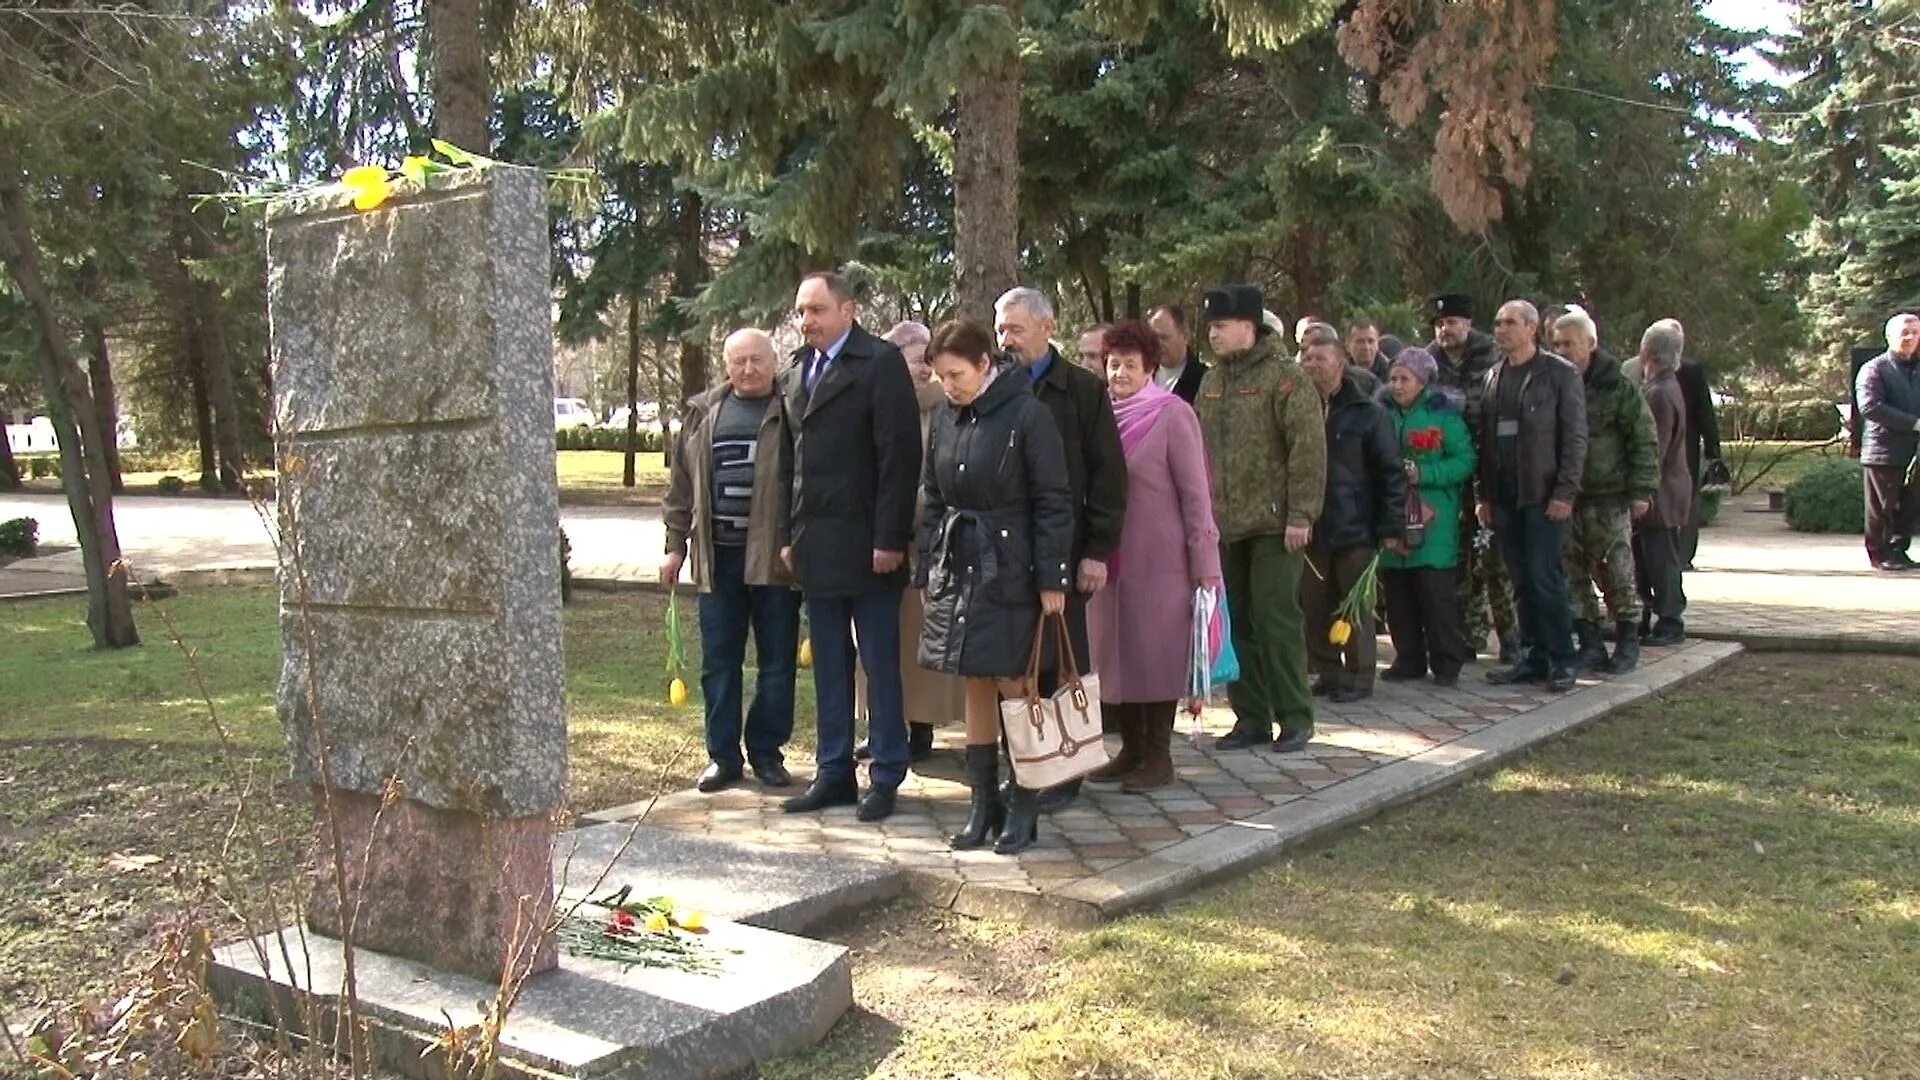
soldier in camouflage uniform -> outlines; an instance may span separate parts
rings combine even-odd
[[[1264,325],[1262,294],[1250,284],[1208,290],[1204,300],[1209,342],[1218,360],[1202,381],[1196,405],[1209,458],[1215,516],[1221,536],[1223,576],[1242,676],[1228,688],[1236,719],[1233,730],[1214,744],[1218,749],[1243,749],[1266,744],[1277,721],[1280,731],[1272,746],[1279,752],[1302,751],[1312,739],[1314,722],[1299,585],[1311,531],[1320,514],[1326,486],[1325,430],[1320,394],[1296,364],[1287,359],[1275,334]]]
[[[1470,651],[1484,651],[1489,630],[1497,632],[1500,644],[1499,657],[1504,665],[1518,661],[1520,637],[1514,597],[1501,551],[1493,543],[1492,531],[1481,526],[1472,512],[1476,500],[1471,479],[1463,496],[1461,577],[1458,600],[1464,623],[1465,640]],[[1427,305],[1436,339],[1426,347],[1438,363],[1437,382],[1464,395],[1469,426],[1478,424],[1485,376],[1499,359],[1493,337],[1473,328],[1472,299],[1459,293],[1433,296]]]
[[[1656,485],[1656,434],[1648,405],[1635,384],[1623,373],[1621,362],[1598,347],[1595,324],[1584,311],[1575,306],[1553,323],[1553,348],[1582,372],[1589,438],[1586,469],[1571,522],[1564,561],[1579,647],[1575,662],[1580,670],[1626,673],[1638,665],[1640,604],[1631,549],[1631,522],[1649,509]],[[1609,658],[1603,642],[1603,617],[1593,589],[1598,582],[1615,630],[1616,652]]]

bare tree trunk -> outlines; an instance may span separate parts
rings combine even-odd
[[[958,93],[954,156],[954,213],[955,291],[959,315],[991,323],[993,302],[1000,293],[1018,283],[1018,140],[1022,69],[1015,40],[1008,40],[1003,56],[966,81]],[[984,0],[1006,9],[1016,29],[1020,22],[1019,0]]]
[[[489,124],[491,81],[482,28],[481,0],[425,0],[431,70],[429,90],[434,108],[434,130],[438,137],[469,151],[486,155],[490,149]]]
[[[218,475],[220,488],[228,493],[241,490],[245,467],[233,382],[231,361],[218,287],[214,282],[196,279],[188,272],[186,283],[192,305],[192,323],[198,340],[205,373],[204,387],[212,412],[215,444],[218,452]],[[186,234],[187,252],[195,261],[208,262],[215,256],[214,246],[201,221],[189,217],[183,224]]]
[[[59,445],[63,483],[81,547],[88,588],[88,623],[97,648],[117,648],[139,644],[113,513],[104,444],[85,375],[70,348],[41,271],[15,150],[7,139],[0,139],[0,256],[21,295],[33,313],[40,334],[39,367]]]
[[[707,280],[709,274],[705,246],[705,211],[703,199],[696,192],[686,191],[679,200],[680,214],[677,224],[674,295],[683,305],[690,305]],[[680,401],[708,389],[708,359],[704,334],[683,316],[676,319],[676,332],[679,339]]]
[[[205,385],[204,366],[194,332],[190,326],[185,328],[186,350],[200,469],[199,485],[204,491],[218,488],[218,472],[213,430],[212,411]]]
[[[105,441],[104,449],[109,471],[110,486],[113,493],[120,494],[124,491],[121,462],[117,443],[118,427],[117,403],[107,337],[99,308],[104,290],[98,265],[90,258],[81,267],[81,285],[88,309],[82,325],[89,355],[88,374],[95,408]]]
[[[639,296],[630,293],[627,326],[627,417],[625,439],[623,473],[623,487],[633,488],[637,485],[636,465],[638,417],[640,351],[639,343],[640,319]]]
[[[11,450],[10,444],[4,436],[4,428],[13,421],[11,411],[0,407],[0,491],[18,489],[22,483],[17,463]]]

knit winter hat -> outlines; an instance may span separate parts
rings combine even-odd
[[[1405,367],[1423,386],[1430,385],[1437,376],[1437,364],[1433,356],[1425,349],[1420,347],[1410,346],[1400,351],[1393,359],[1392,367]]]

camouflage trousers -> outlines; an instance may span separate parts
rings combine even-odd
[[[1641,614],[1631,544],[1631,525],[1628,507],[1615,504],[1590,505],[1583,502],[1577,505],[1569,525],[1564,564],[1574,618],[1603,626],[1609,624],[1595,595],[1596,583],[1599,587],[1612,622],[1637,622]]]
[[[1466,645],[1469,651],[1485,648],[1488,631],[1495,631],[1503,644],[1518,645],[1520,636],[1514,596],[1502,552],[1493,541],[1492,530],[1479,525],[1476,519],[1469,519],[1462,524],[1463,552],[1458,599],[1464,625]]]

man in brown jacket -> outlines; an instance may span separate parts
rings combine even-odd
[[[771,337],[756,329],[740,329],[723,345],[727,382],[690,400],[682,419],[664,510],[667,555],[658,573],[663,584],[674,586],[691,552],[693,581],[698,591],[708,765],[697,781],[698,791],[713,793],[741,779],[747,762],[762,785],[782,788],[792,783],[782,757],[794,723],[795,669],[801,600],[779,551],[787,544],[787,510],[780,468],[786,446],[784,404],[774,389],[776,354]],[[744,727],[746,757],[742,758],[743,666],[749,629],[755,639],[758,675]]]
[[[1692,512],[1693,486],[1687,460],[1686,405],[1677,377],[1684,338],[1680,323],[1669,318],[1653,323],[1643,334],[1640,356],[1644,393],[1654,420],[1657,438],[1658,481],[1653,502],[1636,523],[1633,545],[1639,591],[1646,609],[1656,620],[1642,643],[1651,646],[1674,645],[1684,639],[1683,618],[1686,602],[1682,584],[1684,563],[1679,540]]]

